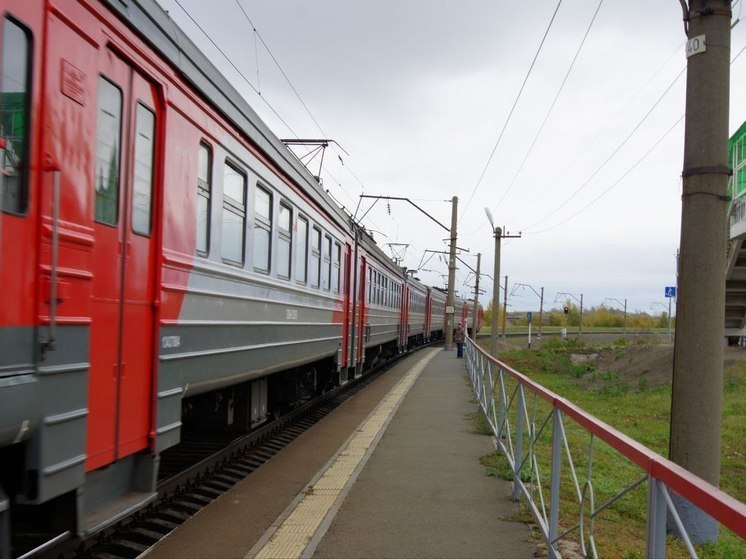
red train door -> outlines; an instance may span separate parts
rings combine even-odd
[[[358,280],[358,297],[356,303],[359,309],[357,330],[358,334],[355,341],[356,351],[356,366],[362,368],[365,344],[370,333],[367,327],[367,313],[368,311],[367,304],[369,300],[367,293],[370,288],[369,277],[369,268],[366,257],[362,255],[359,266],[360,274]]]
[[[410,286],[405,283],[403,287],[403,296],[400,320],[400,330],[399,345],[401,349],[406,349],[408,342],[409,309]]]
[[[345,369],[350,366],[349,360],[350,358],[350,339],[352,331],[351,316],[351,301],[353,296],[351,288],[352,284],[351,277],[352,248],[348,242],[344,246],[343,278],[341,287],[343,291],[344,299],[344,304],[342,342],[342,353],[340,361],[340,365]]]
[[[156,139],[160,112],[156,88],[139,72],[111,51],[106,51],[100,61],[97,82],[95,167],[93,201],[93,225],[96,242],[92,250],[94,273],[92,281],[91,313],[92,317],[87,459],[87,470],[94,469],[147,447],[152,421],[151,413],[154,323],[156,232],[154,225],[156,194]]]

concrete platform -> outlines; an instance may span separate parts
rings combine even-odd
[[[482,557],[533,558],[537,550],[527,525],[507,519],[518,513],[518,505],[509,500],[510,483],[487,476],[478,458],[494,450],[489,437],[473,433],[470,415],[476,411],[463,362],[454,353],[436,349],[417,352],[404,360],[303,435],[248,478],[184,524],[147,554],[148,558],[175,557],[386,557]]]

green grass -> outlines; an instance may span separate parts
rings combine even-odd
[[[548,343],[540,350],[522,350],[501,352],[500,358],[514,368],[559,395],[568,399],[589,413],[663,456],[667,456],[671,391],[669,384],[651,388],[642,380],[634,383],[616,373],[596,369],[595,364],[587,362],[573,363],[566,342]],[[727,369],[724,376],[724,398],[722,432],[721,489],[740,500],[746,502],[746,420],[746,360]],[[644,557],[644,549],[647,484],[643,483],[600,515],[596,522],[596,535],[599,551],[603,557]],[[622,489],[645,474],[598,439],[593,442],[593,459],[592,480],[597,507]],[[584,429],[567,420],[565,426],[581,488],[586,478],[590,438]],[[701,547],[700,557],[746,557],[746,543],[722,527],[718,543]],[[578,521],[579,507],[576,489],[568,475],[563,475],[561,518],[573,523]],[[545,479],[550,469],[551,428],[547,428],[537,442],[539,466]],[[550,405],[540,400],[528,398],[528,414],[540,425],[551,411]],[[499,477],[511,476],[509,469],[495,464],[496,458],[485,464],[489,472]],[[668,547],[668,557],[687,557],[687,553],[679,542],[671,540]],[[635,349],[621,344],[613,344],[614,359],[625,359],[626,353]],[[563,457],[563,472],[568,474],[569,462]],[[515,409],[510,424],[515,425]]]

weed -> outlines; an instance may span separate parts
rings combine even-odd
[[[578,338],[570,338],[572,339],[568,339],[566,345],[568,348],[575,349],[584,347],[584,343]]]
[[[506,459],[503,455],[497,453],[493,453],[480,457],[480,464],[486,467],[487,476],[494,477],[508,481],[513,481],[513,473]]]
[[[565,342],[559,337],[549,337],[543,344],[542,349],[546,350],[559,349],[565,349]]]
[[[571,365],[569,373],[572,377],[577,378],[582,378],[586,374],[594,371],[594,365],[588,362],[579,362]]]
[[[473,430],[475,433],[483,435],[491,435],[492,431],[490,426],[486,418],[482,412],[479,411],[469,415],[469,419],[471,422]]]
[[[724,390],[727,392],[731,392],[736,390],[743,386],[746,382],[746,360],[741,360],[725,368],[723,382],[724,380]]]

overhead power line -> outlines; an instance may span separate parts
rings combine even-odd
[[[179,0],[173,0],[192,22],[203,34],[225,59],[240,76],[255,92],[263,101],[272,112],[287,128],[296,137],[298,136],[290,126],[275,109],[261,94],[257,88],[232,61],[207,32],[192,16],[184,7]]]
[[[563,225],[583,212],[592,206],[613,189],[625,178],[645,159],[651,154],[654,150],[676,127],[683,120],[685,115],[681,115],[677,121],[626,171],[613,183],[605,190],[588,203],[568,217],[564,219],[556,224],[538,231],[530,231],[545,222],[550,216],[555,215],[557,210],[563,207],[588,184],[589,181],[598,173],[629,139],[678,80],[686,69],[686,66],[678,75],[634,129],[614,151],[610,157],[597,169],[589,179],[566,200],[558,207],[553,209],[541,219],[533,224],[523,229],[524,232],[530,235],[542,234],[553,230]],[[745,45],[731,60],[730,65],[733,65],[736,61],[746,49]]]
[[[545,116],[532,142],[519,166],[519,167],[505,191],[493,209],[493,213],[497,213],[498,208],[509,192],[523,169],[539,138],[559,98],[583,47],[604,1],[600,0],[574,56],[567,71]]]
[[[297,98],[308,115],[324,138],[328,136],[318,121],[283,68],[279,61],[272,52],[267,43],[257,29],[247,12],[242,5],[239,0],[235,0],[237,5],[252,28],[256,38],[260,41]],[[350,174],[358,183],[363,191],[365,191],[364,185],[354,172],[349,166],[349,164],[344,164],[342,157],[337,147],[332,144],[332,149],[336,152],[338,157]],[[345,195],[354,203],[354,200],[351,195],[347,193],[339,180],[337,184]],[[333,178],[331,174],[324,171],[324,173]],[[258,73],[258,56],[257,58],[257,75]],[[345,155],[348,155],[345,151]]]
[[[554,21],[563,0],[559,0],[541,41],[528,70],[521,86],[495,144],[466,204],[461,212],[461,216],[463,216],[473,199],[487,171],[515,110],[528,80],[530,76]]]
[[[238,0],[235,1],[237,5],[252,28],[255,35],[260,41],[288,84],[299,101],[320,132],[325,138],[327,136],[314,116],[291,81],[284,70],[255,26],[246,11]]]

